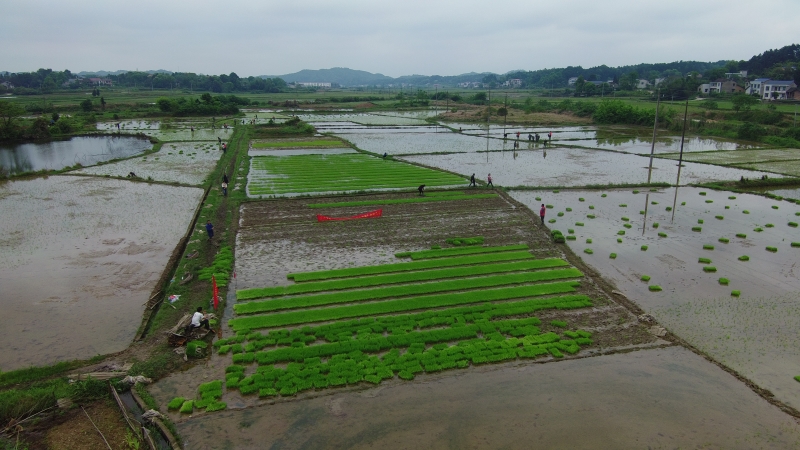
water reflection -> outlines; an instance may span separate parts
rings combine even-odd
[[[29,171],[48,170],[58,170],[77,164],[87,166],[113,159],[129,157],[150,149],[153,145],[145,138],[129,136],[84,136],[62,141],[54,141],[43,143],[29,143],[5,146],[0,146],[0,165],[12,175]]]

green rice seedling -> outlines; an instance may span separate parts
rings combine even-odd
[[[714,250],[714,245],[708,244],[704,244],[703,247],[704,250]]]
[[[791,247],[796,248],[800,247],[800,242],[791,242]]]
[[[774,227],[774,224],[769,223],[765,224],[766,229],[767,228],[771,228]]]
[[[659,232],[658,235],[659,237],[666,238],[667,236],[667,234],[663,232]]]
[[[560,193],[560,190],[554,190],[551,192],[556,193]]]
[[[558,358],[563,358],[564,355],[561,352],[558,348],[554,347],[550,347],[549,346],[548,351],[553,357]]]
[[[685,200],[684,202],[681,203],[681,206],[685,206],[686,204]]]
[[[437,245],[432,245],[431,248],[432,250],[436,250],[441,249],[441,246]]]
[[[568,229],[568,233],[570,234],[574,234],[575,230],[574,232],[574,229]]]
[[[180,408],[180,413],[189,414],[193,413],[193,407],[194,403],[192,400],[188,400],[184,402]]]
[[[637,190],[633,190],[632,192],[633,194],[637,194],[641,191]]]
[[[535,197],[536,201],[541,201],[541,197],[537,197],[539,196]]]
[[[622,239],[621,238],[617,238],[617,243],[622,243]]]
[[[777,209],[775,210],[779,209],[778,205],[772,205],[772,209]]]
[[[565,328],[568,326],[567,322],[559,320],[553,320],[549,323],[553,326],[560,328]]]
[[[710,264],[711,262],[712,261],[708,258],[702,257],[701,256],[698,260],[699,263],[706,264]]]
[[[707,194],[707,193],[703,191],[704,192],[699,192],[699,195],[704,196],[708,195]]]
[[[625,235],[626,231],[625,233],[625,230],[620,230],[616,233],[619,235]]]
[[[798,224],[795,222],[788,222],[788,226],[796,228],[797,226],[798,228]]]
[[[656,201],[651,201],[652,206],[653,205],[656,205],[660,203]]]
[[[743,212],[742,210],[743,214],[749,214],[751,213],[747,210],[743,210]]]
[[[743,233],[737,233],[736,236],[738,238],[743,238],[743,239],[747,237],[747,235]]]
[[[619,207],[623,207],[623,208],[628,206],[626,205],[628,204],[620,204]]]
[[[564,216],[564,212],[558,212],[557,215],[558,217],[562,217]]]
[[[713,266],[705,266],[704,268],[703,266],[703,271],[706,272],[712,273],[717,271],[717,269]]]
[[[737,198],[734,196],[729,196],[728,199],[730,200],[734,200]]]
[[[662,291],[662,287],[658,285],[651,285],[647,288],[652,292],[657,292]]]
[[[763,228],[759,227],[756,228],[752,231],[757,232],[763,232]]]
[[[630,219],[627,217],[624,216],[620,219],[623,221],[628,222]]]
[[[398,373],[398,375],[401,379],[406,380],[413,380],[415,376],[414,375],[414,374],[408,371],[404,370]]]
[[[738,258],[739,261],[749,261],[749,256],[745,255],[743,255]]]
[[[725,278],[719,278],[718,282],[719,282],[720,285],[725,285],[726,287],[729,283],[729,279]]]
[[[428,259],[476,254],[504,252],[519,250],[526,250],[529,248],[527,244],[517,244],[519,245],[496,246],[485,247],[475,246],[442,249],[440,250],[426,250],[415,252],[402,252],[395,255],[397,258],[409,257],[413,260]]]
[[[575,225],[578,226],[584,226],[584,223],[582,222],[576,222]]]
[[[572,235],[568,235],[567,237],[566,235],[566,240],[570,240],[572,241],[576,240],[576,236]]]
[[[628,223],[623,224],[623,228],[624,227],[629,229],[632,228],[632,225]]]
[[[640,279],[643,281],[647,282],[648,281],[652,278],[651,277],[647,275],[642,275]]]
[[[564,209],[568,212],[571,212],[572,210],[572,208],[568,207]]]
[[[797,216],[800,216],[800,212],[795,212],[796,217]],[[797,203],[800,204],[800,201]]]
[[[602,198],[606,198],[607,196],[608,195],[604,193],[602,194],[601,195]]]
[[[184,397],[177,397],[173,399],[168,403],[168,409],[171,410],[179,410],[186,400]]]
[[[641,251],[647,251],[648,247],[647,245],[642,245],[640,248]]]
[[[594,210],[595,208],[593,205],[589,205],[589,208],[590,210]]]
[[[691,230],[695,232],[700,232],[702,231],[702,227],[692,227],[692,229]]]
[[[597,217],[593,214],[587,214],[587,218],[591,219],[595,219]]]
[[[552,209],[555,207],[551,204],[547,204],[546,207],[546,209]]]
[[[672,207],[668,206],[665,209],[667,212],[672,211]]]
[[[715,218],[719,220],[723,220],[724,218],[724,216],[720,215],[716,215]]]
[[[218,401],[213,401],[206,407],[205,411],[208,412],[213,412],[222,410],[226,409],[227,405],[226,403]]]
[[[704,220],[702,219],[698,219],[697,222],[699,224],[704,224]]]
[[[585,200],[585,199],[581,197],[577,200],[579,200],[579,202],[584,202]]]
[[[659,224],[660,223],[656,222],[652,224],[652,228],[656,229],[659,228]]]
[[[187,342],[186,351],[187,356],[198,358],[196,357],[202,357],[204,354],[203,350],[207,347],[207,343],[203,341],[196,340],[188,343]]]
[[[730,242],[728,238],[722,237],[718,239],[719,242],[727,244]]]
[[[585,248],[587,249],[584,249],[584,253],[591,254],[593,254],[593,250],[589,248]]]
[[[732,290],[731,292],[731,296],[735,297],[739,297],[741,294],[739,290]]]
[[[551,219],[547,221],[549,222],[547,223],[556,223],[556,219]]]
[[[645,211],[644,210],[640,210],[639,213],[640,215],[644,215],[645,213]]]
[[[592,239],[591,238],[587,238],[586,241],[587,244],[591,244],[592,243]]]
[[[612,259],[616,259],[617,255],[616,253],[610,253],[609,258]]]
[[[766,249],[768,251],[773,252],[773,253],[778,251],[777,247],[771,246],[767,246]]]

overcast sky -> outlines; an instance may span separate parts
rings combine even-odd
[[[345,67],[394,76],[415,74],[454,75],[473,71],[503,73],[517,69],[531,70],[569,66],[622,65],[683,60],[716,61],[722,59],[746,59],[765,50],[800,42],[799,0],[657,0],[548,0],[451,1],[311,0],[216,0],[147,0],[129,1],[1,0],[0,9],[0,70],[19,72],[47,68],[78,71],[155,69],[212,74],[236,72],[239,76],[288,74],[303,69]]]

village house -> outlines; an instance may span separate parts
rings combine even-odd
[[[522,81],[523,80],[519,79],[514,78],[516,79],[510,79],[504,82],[503,85],[507,87],[518,88],[522,86]]]
[[[643,79],[639,79],[637,83],[637,89],[646,89],[652,86],[652,82],[651,84],[648,80]]]
[[[793,88],[797,88],[797,85],[792,81],[770,80],[763,83],[760,97],[763,99],[778,100],[783,100],[787,99],[787,92]]]
[[[767,81],[769,81],[769,78],[759,78],[752,81],[748,82],[746,88],[745,93],[749,95],[757,95],[762,98],[762,84]]]
[[[578,79],[578,77],[572,77],[568,79],[568,86],[574,86],[576,83]]]
[[[109,87],[113,85],[112,81],[110,79],[100,78],[89,78],[88,81],[94,86],[109,86]]]
[[[329,82],[298,82],[297,85],[304,87],[308,87],[327,88],[331,88],[331,83]]]
[[[743,92],[746,90],[737,83],[737,82],[731,79],[721,78],[708,84],[708,93],[732,93]]]

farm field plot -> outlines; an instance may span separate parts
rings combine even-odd
[[[0,367],[3,371],[67,360],[82,359],[123,350],[129,345],[139,325],[143,307],[160,277],[177,243],[184,235],[203,193],[202,189],[159,185],[93,177],[52,176],[48,178],[6,182],[0,187],[0,210],[15,212],[0,215],[0,225],[4,231],[0,243],[0,300],[6,309],[1,344]]]
[[[433,133],[373,133],[369,134],[361,133],[336,133],[336,135],[350,141],[360,149],[381,155],[385,153],[392,155],[421,154],[447,152],[454,153],[464,153],[484,151],[487,149],[487,142],[485,138],[450,132]],[[489,139],[489,150],[500,150],[504,146],[500,139]]]
[[[256,197],[264,195],[277,195],[360,191],[365,190],[414,189],[424,183],[428,188],[460,185],[466,182],[463,178],[425,168],[361,154],[334,154],[332,155],[312,155],[279,157],[275,156],[260,156],[252,157],[247,192],[250,197]]]
[[[751,165],[746,163],[758,163],[779,161],[800,160],[800,153],[795,149],[751,149],[749,150],[734,150],[684,153],[683,160],[688,161],[722,165],[738,165],[741,167],[751,167]],[[676,160],[680,159],[679,153],[659,154],[660,158]]]
[[[678,189],[674,223],[671,210],[675,193],[674,187],[655,192],[609,191],[575,191],[556,193],[549,191],[512,192],[512,197],[531,207],[544,203],[553,205],[547,216],[556,220],[548,226],[574,238],[565,243],[586,262],[670,330],[698,348],[772,392],[782,401],[795,407],[800,406],[800,400],[793,377],[800,372],[800,364],[793,358],[794,344],[800,337],[800,312],[796,301],[790,300],[800,288],[800,281],[795,272],[795,262],[799,256],[800,234],[795,226],[800,207],[790,202],[766,199],[759,196],[682,187]],[[653,293],[648,287],[656,285],[664,290]],[[585,249],[593,250],[592,254],[583,253]],[[641,214],[647,208],[647,217]]]
[[[115,132],[119,131],[125,133],[136,133],[148,130],[159,130],[161,122],[159,121],[133,120],[120,120],[122,121],[104,122],[98,122],[96,125],[96,129],[102,131],[111,131]],[[117,128],[117,124],[119,124],[119,129]]]
[[[792,161],[780,161],[757,163],[748,163],[737,165],[740,167],[755,170],[766,171],[788,175],[800,177],[800,160],[794,160]]]
[[[221,400],[231,405],[263,403],[265,398],[311,393],[341,386],[394,383],[484,364],[544,358],[562,358],[596,348],[623,345],[652,345],[659,341],[585,277],[580,269],[572,266],[541,231],[531,232],[530,216],[501,197],[436,203],[386,205],[381,219],[315,224],[307,212],[319,211],[303,206],[311,200],[294,199],[243,204],[236,249],[237,291],[249,300],[234,304],[235,317],[225,324],[235,333],[215,343],[214,367],[221,369],[213,377],[225,380]],[[485,244],[452,246],[446,242],[467,224]],[[290,296],[276,295],[267,288],[278,285],[299,287]],[[192,399],[196,385],[176,390],[174,395]],[[353,207],[331,207],[326,213],[345,215]],[[312,267],[297,271],[286,266],[304,264]],[[430,251],[428,243],[436,243],[444,248]],[[280,254],[279,262],[264,256]],[[369,196],[390,199],[398,195]]]
[[[744,384],[702,358],[678,347],[674,347],[563,361],[556,364],[514,364],[473,367],[454,376],[419,377],[411,383],[383,383],[377,387],[251,408],[178,418],[177,427],[187,447],[204,450],[217,448],[220,441],[232,448],[249,448],[255,443],[266,448],[396,448],[401,441],[408,448],[695,448],[698,442],[712,442],[720,448],[788,449],[799,446],[800,431],[794,420],[750,391]],[[180,374],[158,382],[152,389],[156,398],[167,398],[186,384]],[[581,424],[581,432],[574,432],[575,424]]]
[[[273,140],[256,140],[251,142],[250,147],[257,149],[274,148],[274,149],[297,148],[319,148],[342,147],[342,142],[334,139],[277,139]]]
[[[222,154],[216,141],[214,142],[185,142],[165,143],[158,152],[141,157],[132,158],[108,164],[94,166],[77,170],[71,173],[98,175],[126,176],[131,172],[144,179],[151,178],[156,181],[171,182],[194,185],[201,185],[213,169]]]
[[[319,115],[315,114],[299,115],[300,119],[313,124],[316,122],[350,122],[365,125],[426,125],[425,117],[390,115],[384,115],[369,113],[356,113],[354,114],[331,114]]]
[[[315,123],[314,125],[317,130],[322,133],[341,133],[356,134],[407,133],[453,133],[449,128],[433,125],[423,126],[366,126],[354,124],[351,126],[321,126]]]
[[[512,151],[489,154],[487,163],[487,155],[474,153],[442,155],[423,155],[403,156],[402,159],[431,167],[435,167],[469,176],[473,173],[485,181],[487,172],[493,175],[494,185],[511,186],[582,186],[591,184],[630,183],[646,183],[649,158],[637,155],[584,149],[553,147],[531,151],[525,150],[519,151],[515,159]],[[747,178],[759,178],[767,172],[754,171],[686,162],[681,172],[681,184],[697,183],[718,180],[736,180],[743,176]],[[677,174],[677,163],[670,160],[654,160],[653,182],[675,183]]]
[[[590,140],[576,140],[568,143],[572,145],[631,153],[649,155],[652,147],[652,137],[641,136],[637,137],[625,137]],[[684,142],[684,152],[697,152],[715,150],[738,150],[758,148],[757,144],[727,140],[717,138],[687,137]],[[661,135],[656,138],[655,153],[659,154],[676,152],[680,152],[680,136],[665,136]]]
[[[324,148],[320,147],[307,149],[303,148],[289,149],[250,149],[247,154],[252,157],[260,157],[264,156],[279,157],[293,156],[310,155],[323,155],[346,154],[355,154],[360,153],[351,148]]]
[[[194,131],[185,126],[180,128],[175,128],[152,130],[146,131],[145,134],[156,138],[162,141],[217,141],[218,138],[227,141],[233,133],[233,128],[224,129],[218,128],[214,129],[206,128],[200,128],[196,127]]]

